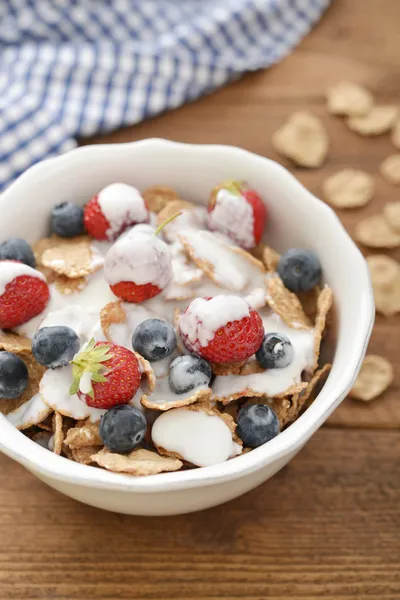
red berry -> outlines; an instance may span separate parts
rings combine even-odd
[[[100,240],[108,240],[107,232],[110,228],[110,224],[103,214],[98,201],[98,196],[95,196],[87,203],[84,209],[84,225],[89,235],[94,238]]]
[[[36,276],[22,275],[17,277],[5,286],[5,291],[0,297],[0,329],[10,329],[16,327],[25,323],[42,312],[45,308],[50,298],[50,294],[47,282]]]
[[[132,186],[122,183],[113,183],[104,188],[93,198],[88,202],[84,210],[84,224],[89,234],[96,239],[103,240],[116,240],[125,229],[138,223],[148,222],[149,218],[149,214],[146,203],[138,191]]]
[[[141,303],[159,294],[162,290],[157,286],[150,283],[139,285],[132,282],[124,281],[110,286],[113,293],[124,301],[134,303]]]
[[[125,347],[92,340],[72,361],[74,382],[69,393],[77,393],[80,399],[89,406],[102,409],[107,409],[120,404],[127,404],[136,393],[140,385],[141,375],[139,363],[134,353]],[[80,379],[85,371],[92,373],[92,392],[84,393],[79,390]],[[103,379],[103,381],[96,381],[96,379]]]
[[[253,190],[249,189],[245,182],[230,181],[221,184],[215,187],[212,192],[209,200],[208,207],[209,218],[208,220],[210,229],[219,231],[230,237],[235,243],[244,248],[249,249],[254,247],[261,241],[265,226],[267,214],[266,208],[260,196]]]
[[[264,203],[258,194],[253,190],[248,190],[243,192],[243,194],[247,201],[253,208],[254,224],[254,237],[256,245],[260,243],[263,235],[267,218],[267,212],[266,207]]]
[[[230,321],[216,330],[212,339],[205,345],[200,344],[200,338],[203,338],[204,330],[209,328],[204,325],[206,317],[204,312],[193,312],[193,301],[187,308],[180,322],[180,333],[185,347],[190,351],[211,362],[225,364],[239,362],[247,359],[258,350],[263,340],[264,330],[261,317],[257,312],[249,307],[249,314],[241,319]],[[191,311],[190,326],[186,327],[184,315],[190,310]],[[228,311],[232,296],[225,296]],[[198,338],[193,341],[193,324]],[[206,302],[214,299],[205,298]],[[188,330],[192,328],[191,335]],[[240,301],[246,302],[242,298]]]

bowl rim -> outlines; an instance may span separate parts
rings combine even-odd
[[[267,444],[227,462],[208,467],[141,477],[115,473],[73,462],[63,457],[55,455],[24,436],[10,424],[4,416],[0,415],[0,450],[40,477],[81,486],[120,491],[142,493],[164,492],[211,485],[241,478],[299,450],[344,398],[352,387],[365,354],[375,317],[372,287],[366,261],[333,210],[309,191],[285,168],[273,160],[234,146],[214,144],[190,144],[155,138],[125,143],[88,145],[74,149],[60,156],[49,158],[31,167],[0,195],[0,207],[10,201],[14,195],[18,195],[32,183],[54,175],[57,170],[70,169],[74,164],[89,156],[92,160],[101,153],[129,155],[147,147],[167,152],[206,153],[217,158],[229,154],[235,154],[243,159],[268,165],[287,188],[302,198],[302,202],[308,202],[312,211],[319,212],[322,219],[330,219],[332,227],[336,228],[338,242],[345,250],[349,263],[358,270],[360,306],[346,365],[335,382],[335,389],[330,389],[326,384],[315,401],[296,421]]]

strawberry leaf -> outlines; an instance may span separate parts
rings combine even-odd
[[[82,375],[86,372],[90,372],[92,381],[99,383],[107,381],[106,374],[107,372],[106,363],[113,358],[114,354],[110,351],[111,345],[107,344],[97,346],[93,337],[84,348],[71,360],[73,380],[69,392],[72,395],[78,392]],[[90,391],[89,396],[94,398],[94,390]]]

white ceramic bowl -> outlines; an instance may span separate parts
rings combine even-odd
[[[222,464],[200,469],[135,478],[79,464],[53,454],[33,442],[16,430],[0,414],[0,449],[49,485],[68,496],[97,507],[122,513],[142,515],[167,515],[201,510],[230,500],[252,489],[276,473],[295,455],[344,398],[354,382],[366,349],[374,319],[373,297],[366,263],[332,210],[309,192],[283,167],[272,161],[233,147],[206,145],[189,145],[154,139],[126,144],[87,146],[38,164],[22,175],[0,198],[1,221],[0,240],[16,235],[32,242],[47,233],[50,210],[55,203],[65,200],[83,203],[107,184],[117,181],[133,184],[140,189],[158,183],[176,188],[184,198],[202,204],[206,203],[210,190],[220,181],[232,178],[249,181],[265,200],[270,215],[265,239],[272,246],[282,251],[293,246],[307,247],[316,251],[322,264],[325,280],[333,289],[335,300],[335,339],[331,349],[333,368],[325,385],[314,403],[296,422],[267,444],[249,453]]]

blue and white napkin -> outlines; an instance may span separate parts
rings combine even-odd
[[[60,153],[75,146],[77,137],[110,131],[125,125],[131,125],[207,93],[248,71],[267,67],[283,58],[309,32],[331,0],[0,0],[0,190],[4,188],[24,170],[42,158]]]

